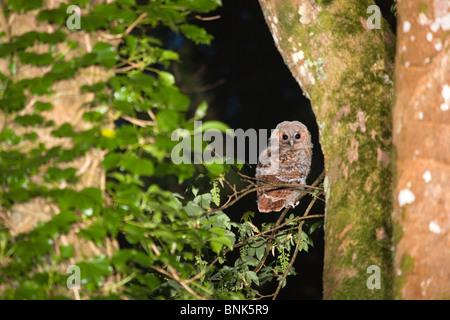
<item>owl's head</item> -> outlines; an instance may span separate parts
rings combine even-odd
[[[272,143],[277,141],[272,141],[277,139],[280,147],[303,148],[306,146],[309,147],[311,144],[311,137],[309,131],[305,125],[298,121],[285,121],[278,124],[271,137]]]

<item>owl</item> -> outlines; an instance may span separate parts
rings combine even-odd
[[[298,121],[285,121],[278,124],[272,133],[268,143],[268,147],[259,155],[256,171],[257,184],[265,183],[288,184],[305,184],[310,169],[312,154],[312,149],[311,136],[306,126]],[[257,194],[258,210],[261,212],[279,211],[285,207],[294,207],[299,203],[295,203],[295,199],[301,194],[301,190],[283,187],[277,188],[269,188],[258,189]]]

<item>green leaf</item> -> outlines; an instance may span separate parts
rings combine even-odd
[[[229,126],[222,122],[213,120],[214,121],[209,121],[202,123],[202,128],[201,126],[202,132],[205,132],[207,130],[211,130],[211,129],[215,130],[219,130],[220,132],[225,133],[227,129],[231,129]]]
[[[257,275],[254,271],[246,271],[245,273],[245,277],[249,285],[252,285],[250,284],[255,283],[257,285],[259,285],[259,279]]]
[[[136,154],[130,153],[123,158],[121,164],[125,170],[127,170],[133,174],[138,175],[143,175],[152,176],[154,172],[154,166],[152,161],[148,159],[141,158],[137,158]]]
[[[79,230],[78,235],[88,240],[93,240],[97,245],[101,245],[103,240],[106,236],[106,231],[103,227],[103,226],[96,225],[92,225],[80,231]]]
[[[93,48],[92,52],[97,54],[97,59],[99,63],[109,69],[113,67],[116,63],[118,59],[118,56],[116,50],[114,46],[104,42],[97,42]]]
[[[81,262],[77,263],[80,270],[81,283],[86,290],[92,291],[99,288],[103,285],[104,278],[110,274],[112,270],[112,268],[106,256],[102,254],[97,257],[93,258],[86,262]]]
[[[78,192],[74,190],[68,188],[61,191],[57,193],[58,195],[57,199],[61,209],[72,209],[81,210],[85,217],[91,216],[99,211],[103,203],[102,193],[100,189],[96,188],[89,187],[82,190]]]
[[[220,236],[212,238],[210,240],[211,249],[218,255],[220,255],[221,250],[223,246],[226,246],[231,249],[233,245],[231,240],[228,237],[224,236]]]
[[[137,39],[136,37],[132,35],[129,35],[125,37],[125,42],[127,46],[130,51],[130,56],[135,51],[138,44]]]
[[[212,199],[212,195],[208,193],[200,195],[199,195],[195,197],[193,201],[205,210],[211,209],[210,208]]]
[[[247,211],[242,215],[241,220],[241,221],[246,222],[252,222],[252,218],[254,218],[255,213],[252,211]]]
[[[317,221],[319,222],[316,222],[312,225],[311,226],[309,229],[308,233],[311,234],[319,227],[321,227],[323,223],[322,221]]]
[[[78,221],[78,218],[74,212],[69,210],[63,210],[49,221],[43,224],[32,231],[32,234],[41,235],[45,235],[51,238],[55,237],[61,233],[67,233],[70,229],[71,224]]]
[[[29,10],[36,9],[40,8],[43,4],[43,0],[9,0],[8,3],[9,6],[12,10],[21,12]]]
[[[48,102],[44,102],[38,101],[34,103],[34,109],[38,112],[44,111],[48,111],[52,109],[53,107],[52,103]]]
[[[56,63],[55,63],[52,68],[52,69],[43,77],[51,81],[55,81],[72,78],[75,74],[77,69],[74,63],[72,62],[60,61]]]
[[[181,93],[177,87],[173,86],[155,86],[154,90],[151,94],[152,101],[157,107],[166,109],[169,108],[174,110],[183,111],[187,111],[190,103],[190,99],[185,95]]]
[[[217,177],[229,171],[230,165],[217,163],[212,160],[210,161],[206,162],[203,162],[204,167],[214,176]]]
[[[44,118],[38,114],[34,114],[30,115],[31,114],[27,114],[22,116],[17,116],[14,120],[16,123],[22,126],[36,126],[43,123],[44,122]]]
[[[56,129],[51,132],[52,136],[57,137],[69,137],[73,135],[74,133],[72,126],[70,123],[65,123],[60,126],[60,127]]]
[[[179,112],[172,110],[167,109],[160,111],[156,116],[158,127],[164,132],[170,132],[180,127],[181,118],[181,114]]]
[[[66,246],[64,245],[60,245],[59,247],[62,259],[68,259],[73,257],[74,255],[73,245],[71,244],[70,244]]]
[[[100,13],[91,12],[88,14],[83,16],[81,21],[82,25],[82,29],[88,32],[103,28],[107,29],[109,26],[108,20]]]
[[[36,66],[44,66],[49,65],[53,62],[53,58],[51,54],[50,53],[38,54],[34,52],[26,52],[22,51],[18,53],[21,63],[26,64],[30,64]]]
[[[5,142],[8,144],[17,144],[21,142],[22,140],[21,136],[15,134],[14,130],[7,128],[0,132],[0,142]]]
[[[102,215],[103,219],[103,224],[106,229],[108,232],[112,237],[116,237],[122,222],[122,219],[125,214],[120,208],[105,208]]]
[[[56,30],[55,32],[51,33],[38,33],[38,40],[43,43],[46,43],[52,45],[62,42],[66,40],[67,36],[64,32],[60,30]]]
[[[138,133],[137,128],[131,125],[124,125],[119,128],[119,129],[115,130],[115,134],[117,142],[120,146],[124,146],[128,147],[130,146],[137,145],[139,141],[138,138]]]
[[[194,117],[195,120],[199,120],[205,117],[206,116],[207,108],[208,110],[208,105],[206,101],[203,101],[197,108],[195,112]]]
[[[147,273],[143,275],[139,275],[137,278],[145,287],[151,290],[155,288],[161,284],[161,282],[155,274],[149,273]]]
[[[174,84],[175,84],[175,79],[174,75],[168,72],[164,71],[160,71],[158,72],[159,78],[159,80],[163,85],[170,86]]]
[[[146,230],[138,226],[131,224],[128,223],[124,225],[123,230],[125,237],[128,242],[132,244],[136,244],[143,240],[145,236]]]
[[[81,88],[82,92],[99,92],[103,90],[106,86],[106,83],[103,81],[99,81],[101,82],[97,82],[91,85],[83,85]]]
[[[307,252],[308,252],[309,248],[309,246],[313,246],[313,242],[311,238],[303,231],[302,230],[301,237],[299,251],[303,250]]]
[[[199,216],[205,212],[205,210],[200,206],[196,203],[191,201],[184,207],[184,210],[188,216],[195,217],[195,216]]]
[[[34,281],[23,279],[20,283],[19,287],[15,290],[14,295],[14,299],[21,300],[43,300],[47,299],[47,296],[45,291],[45,287],[40,285]]]
[[[74,183],[78,180],[76,174],[76,169],[74,168],[61,169],[56,167],[49,167],[45,176],[45,180],[48,182],[52,182],[57,181],[59,182],[66,181],[70,183]]]
[[[197,44],[209,44],[213,37],[207,33],[205,29],[191,24],[182,24],[180,28],[181,30],[187,38],[192,40]]]
[[[103,168],[104,166],[105,171],[108,171],[119,166],[120,160],[122,159],[123,155],[122,153],[111,153],[107,154],[102,162]]]
[[[3,94],[3,99],[0,100],[0,108],[8,113],[19,111],[25,107],[26,97],[24,93],[24,89],[20,86],[16,85],[11,85],[6,88]]]
[[[135,4],[135,0],[117,0],[117,3],[123,6],[134,6]]]
[[[117,270],[124,272],[128,269],[127,264],[136,254],[136,249],[125,248],[123,249],[117,250],[114,254],[111,260],[112,263]]]
[[[258,260],[261,261],[265,253],[266,247],[265,243],[263,243],[258,246],[253,246],[253,247],[255,251],[255,255]]]
[[[222,1],[220,0],[192,0],[188,1],[184,1],[184,5],[188,8],[195,11],[202,13],[211,11],[215,10],[218,6],[222,5]]]
[[[42,22],[43,21],[47,21],[56,25],[61,25],[65,22],[68,17],[67,10],[68,5],[63,3],[61,3],[59,7],[60,8],[48,10],[40,10],[38,16],[38,21]]]
[[[175,61],[179,61],[179,57],[178,53],[175,52],[170,50],[163,50],[159,58],[161,61],[170,60]]]
[[[80,65],[83,67],[87,67],[97,63],[98,59],[97,58],[97,54],[93,52],[88,52],[90,53],[85,53],[80,59]],[[85,90],[85,86],[84,87],[83,85],[82,90]],[[91,91],[90,89],[89,91]]]

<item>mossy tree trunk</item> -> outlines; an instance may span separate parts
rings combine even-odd
[[[450,31],[450,6],[447,0],[412,0],[398,2],[398,36],[396,64],[396,83],[397,91],[394,112],[393,140],[396,150],[396,173],[394,231],[396,246],[394,265],[395,269],[395,297],[401,299],[450,299],[450,293],[450,190],[449,186],[450,174],[450,44],[448,35]]]
[[[384,299],[392,297],[392,281],[391,226],[392,200],[390,152],[392,146],[391,131],[392,125],[391,108],[393,100],[393,76],[395,39],[386,23],[376,11],[367,12],[369,7],[375,4],[373,0],[345,0],[323,1],[301,0],[260,0],[260,4],[276,45],[289,69],[310,101],[316,116],[320,132],[320,141],[325,158],[326,180],[325,258],[323,282],[325,299]]]

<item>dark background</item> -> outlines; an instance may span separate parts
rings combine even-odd
[[[305,124],[311,132],[314,145],[312,167],[307,183],[311,184],[323,171],[324,161],[319,141],[317,124],[308,99],[303,94],[281,57],[274,44],[273,39],[265,22],[258,0],[224,0],[221,8],[215,12],[208,14],[207,17],[217,16],[214,20],[204,21],[197,19],[194,23],[205,28],[214,38],[210,45],[196,46],[179,35],[174,34],[169,42],[169,48],[180,53],[182,62],[176,66],[174,72],[177,76],[181,90],[192,97],[194,107],[203,100],[209,103],[208,119],[222,120],[234,129],[274,129],[277,124],[286,120],[298,120]],[[323,227],[313,233],[314,248],[299,254],[294,265],[297,275],[288,277],[286,287],[281,290],[278,299],[322,299],[322,277],[324,245],[323,240]],[[233,219],[239,220],[241,213],[248,211],[255,211],[254,223],[259,225],[263,222],[275,222],[279,213],[262,214],[257,212],[255,195],[249,195],[225,212]],[[391,12],[392,1],[375,1],[395,32],[395,17]],[[310,214],[324,214],[324,204],[320,203],[314,206]],[[309,204],[307,198],[294,210],[298,215]],[[245,166],[243,170],[247,175],[254,176],[255,167]],[[273,287],[258,288],[261,293],[273,293],[276,283]]]

